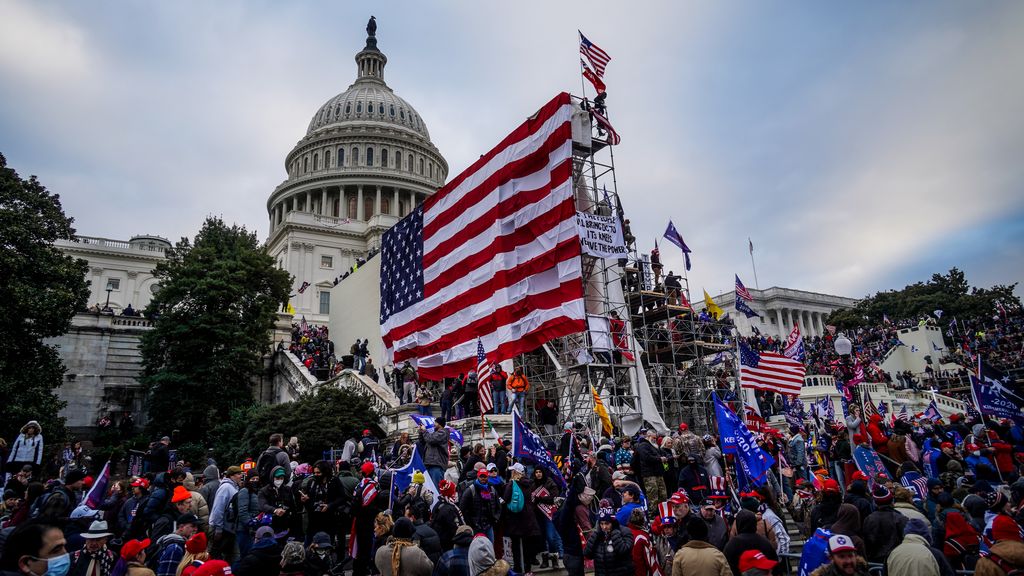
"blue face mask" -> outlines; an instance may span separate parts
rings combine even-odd
[[[68,552],[61,555],[47,559],[45,559],[47,563],[47,571],[41,576],[67,576],[70,566],[70,556]]]

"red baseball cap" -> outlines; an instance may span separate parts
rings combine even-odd
[[[761,551],[755,550],[746,550],[741,556],[739,560],[739,569],[742,574],[750,570],[756,568],[761,570],[770,571],[779,563],[775,560],[772,560],[766,557]]]
[[[822,490],[832,492],[839,492],[840,488],[838,482],[831,478],[824,481]]]
[[[124,560],[129,561],[134,560],[140,553],[151,545],[151,540],[147,538],[141,541],[137,540],[130,540],[123,545],[121,551],[121,556]]]
[[[867,481],[868,477],[863,473],[859,469],[852,474],[851,479],[852,480],[860,480]]]
[[[680,431],[684,431],[688,430],[688,424],[684,422],[685,423],[680,423],[678,428],[679,428]]]
[[[211,559],[205,562],[193,572],[193,576],[230,576],[232,573],[230,566],[226,561]]]
[[[953,449],[954,445],[950,442],[942,442],[940,445],[940,449],[947,449],[945,448]]]
[[[688,504],[690,500],[687,493],[683,490],[678,490],[677,492],[673,493],[669,501],[672,505],[684,504]]]

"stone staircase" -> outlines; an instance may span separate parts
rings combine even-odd
[[[789,535],[791,540],[790,545],[790,555],[788,558],[790,568],[787,574],[796,574],[798,568],[799,558],[802,553],[802,549],[806,539],[800,530],[797,523],[793,519],[787,510],[784,510],[784,519],[786,523]],[[783,563],[787,560],[783,558]]]

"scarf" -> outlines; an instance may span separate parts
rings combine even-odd
[[[105,545],[96,552],[90,552],[84,548],[74,553],[73,558],[73,564],[83,561],[89,562],[84,576],[110,576],[114,567],[115,559],[113,554]]]
[[[400,574],[401,551],[405,547],[414,545],[411,540],[406,539],[392,538],[392,576],[399,576]]]

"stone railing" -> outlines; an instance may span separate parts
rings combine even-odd
[[[280,360],[276,363],[285,375],[292,393],[290,399],[295,401],[300,395],[314,392],[319,386],[335,386],[368,396],[375,408],[383,415],[399,406],[399,399],[390,389],[355,371],[350,369],[343,370],[340,374],[320,382],[298,359],[295,355],[288,351],[278,351]]]
[[[99,237],[81,236],[75,236],[76,243],[108,248],[126,249],[154,252],[162,254],[167,250],[164,246],[154,245],[150,245],[142,243],[137,243],[133,244],[128,241],[116,240]]]
[[[117,326],[135,327],[144,328],[153,328],[153,321],[144,317],[130,316],[112,316],[112,325]]]

